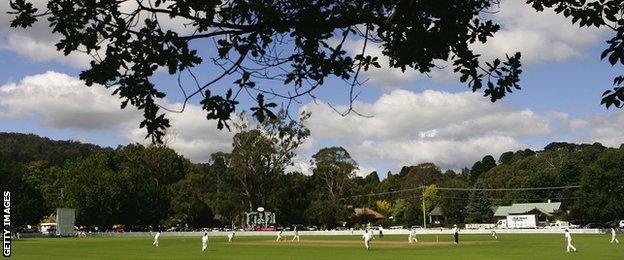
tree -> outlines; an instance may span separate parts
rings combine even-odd
[[[498,163],[499,162],[501,164],[508,164],[512,162],[513,158],[513,152],[511,151],[507,151],[509,152],[505,152],[500,155]]]
[[[213,223],[214,215],[207,203],[210,184],[208,182],[208,177],[205,173],[189,172],[185,178],[176,183],[172,184],[169,188],[172,215],[169,222],[172,226],[183,227],[208,227]]]
[[[442,174],[439,169],[435,164],[431,163],[422,163],[415,166],[403,167],[399,175],[401,180],[401,187],[405,189],[408,188],[415,188],[428,185],[437,183],[443,178]]]
[[[407,205],[406,201],[403,199],[396,199],[392,204],[391,209],[390,207],[390,212],[394,218],[395,222],[405,224]]]
[[[606,222],[621,218],[624,213],[624,205],[619,200],[624,194],[624,150],[612,150],[606,151],[600,155],[596,161],[583,169],[581,179],[581,205],[580,210],[582,210],[587,221],[597,221]]]
[[[456,223],[463,223],[466,213],[466,192],[462,191],[446,190],[441,194],[445,195],[440,198],[440,206],[445,216],[447,224]],[[467,181],[461,177],[458,177],[444,181],[444,187],[464,188],[468,187]]]
[[[436,184],[431,184],[425,188],[423,195],[424,205],[425,203],[425,212],[431,212],[434,208],[438,206],[440,202],[440,198],[439,191]]]
[[[486,155],[481,161],[477,161],[472,167],[470,171],[470,179],[473,183],[474,182],[480,177],[480,175],[488,171],[496,166],[496,162],[494,158],[490,155]]]
[[[315,193],[309,211],[310,219],[319,224],[324,224],[330,227],[336,225],[338,220],[346,221],[348,217],[349,211],[346,203],[349,201],[347,197],[351,194],[353,187],[351,180],[354,176],[358,166],[347,151],[341,147],[321,148],[316,154],[312,156],[313,173],[312,177],[315,185]]]
[[[16,227],[27,225],[37,224],[47,213],[44,206],[44,202],[40,193],[35,186],[24,180],[24,171],[23,166],[1,154],[0,155],[0,179],[2,180],[0,183],[0,190],[10,192],[11,206],[11,224]]]
[[[234,175],[228,172],[228,164],[230,155],[222,152],[218,152],[211,155],[211,160],[212,164],[208,167],[203,167],[203,170],[206,171],[210,191],[206,194],[208,198],[207,202],[210,208],[214,211],[215,215],[219,215],[221,221],[226,223],[237,222],[241,213],[248,209],[248,205],[245,205],[245,200],[242,193],[241,193]]]
[[[161,110],[172,111],[177,109],[165,108],[158,103],[167,95],[153,80],[155,72],[163,67],[170,75],[187,76],[193,83],[192,87],[179,84],[175,88],[180,90],[185,104],[193,97],[202,96],[201,103],[207,119],[218,120],[218,128],[228,127],[227,122],[244,95],[237,95],[241,90],[255,95],[255,105],[251,108],[259,121],[275,116],[271,111],[277,104],[265,102],[265,96],[283,99],[288,105],[302,96],[310,95],[331,77],[347,81],[352,90],[361,84],[360,73],[372,67],[379,67],[378,57],[369,55],[365,47],[375,44],[382,48],[382,54],[390,59],[387,66],[404,70],[409,68],[424,73],[430,72],[440,62],[447,62],[472,91],[484,89],[484,94],[494,101],[519,88],[519,76],[522,72],[519,53],[484,63],[473,48],[475,42],[485,42],[501,27],[481,14],[496,11],[498,0],[465,1],[459,4],[446,1],[430,1],[420,2],[400,0],[382,1],[227,1],[153,0],[125,1],[81,1],[67,0],[49,1],[45,9],[25,0],[11,0],[12,27],[29,27],[40,20],[46,19],[52,32],[61,35],[56,47],[66,55],[76,52],[85,52],[93,56],[89,67],[80,74],[80,78],[89,86],[97,84],[110,88],[122,99],[121,108],[131,105],[143,111],[144,119],[141,123],[154,142],[160,142],[170,122]],[[206,60],[211,62],[206,71],[218,71],[209,79],[200,83],[193,71]],[[346,40],[364,41],[363,48],[355,53],[347,52]],[[280,81],[291,88],[280,91],[261,83],[267,79]],[[233,81],[233,86],[220,94],[214,86]],[[185,25],[193,33],[188,33],[168,26],[177,22]],[[349,94],[349,103],[353,104],[357,95]],[[352,111],[354,107],[350,106],[344,113]]]
[[[283,225],[307,223],[308,217],[306,213],[307,210],[310,206],[311,195],[313,194],[314,188],[312,181],[310,177],[298,172],[294,172],[280,176],[277,189],[272,191],[276,193],[275,199],[277,207],[275,211],[278,218],[279,223]]]
[[[311,133],[303,124],[310,114],[303,113],[299,122],[287,121],[286,113],[279,113],[278,117],[260,122],[256,129],[251,129],[247,122],[237,126],[241,131],[234,136],[233,143],[233,149],[228,158],[228,168],[237,181],[237,187],[243,195],[249,211],[253,211],[258,206],[273,208],[281,202],[270,199],[271,191],[277,188],[279,175],[283,174],[287,166],[292,165],[292,159],[295,155],[296,150]]]
[[[469,203],[466,207],[466,214],[465,223],[489,223],[492,221],[493,215],[490,202],[487,196],[483,190],[479,190],[483,187],[483,183],[479,178],[474,186],[475,190],[471,194],[469,198]]]
[[[391,213],[392,204],[389,201],[385,200],[378,200],[376,201],[375,202],[375,209],[381,214],[385,216],[388,216],[389,213]]]

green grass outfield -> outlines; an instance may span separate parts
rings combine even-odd
[[[609,243],[610,235],[596,234],[573,234],[573,243],[580,253],[566,253],[563,234],[499,234],[499,239],[495,240],[488,235],[461,235],[460,245],[452,245],[450,235],[439,235],[436,243],[436,235],[418,235],[419,243],[410,245],[405,235],[387,235],[382,239],[377,238],[372,241],[372,250],[364,250],[361,236],[303,236],[300,243],[287,241],[276,243],[274,236],[254,237],[236,237],[233,243],[227,243],[226,237],[211,237],[207,251],[202,253],[200,233],[195,237],[168,237],[164,232],[158,248],[152,246],[152,237],[52,238],[28,238],[13,242],[13,259],[295,259],[299,260],[312,259],[337,259],[341,260],[354,259],[450,259],[624,259],[624,243],[614,245]]]

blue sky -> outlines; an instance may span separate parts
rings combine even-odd
[[[355,104],[358,111],[374,116],[368,119],[351,115],[344,118],[332,111],[328,105],[341,106],[348,100],[345,83],[332,79],[315,93],[319,100],[304,99],[289,110],[293,115],[304,109],[313,113],[308,125],[313,135],[299,151],[292,170],[308,171],[310,155],[324,146],[343,145],[360,164],[360,176],[376,169],[384,175],[388,170],[395,171],[404,165],[433,162],[444,168],[457,169],[468,166],[488,153],[497,157],[501,152],[527,148],[540,149],[552,141],[586,142],[600,142],[605,145],[617,147],[624,142],[624,113],[617,109],[606,109],[600,105],[600,94],[610,87],[619,67],[614,68],[598,59],[611,33],[593,29],[579,29],[551,12],[535,13],[518,1],[504,1],[494,18],[502,24],[502,30],[484,46],[476,46],[486,58],[500,57],[505,53],[522,51],[524,68],[520,84],[523,89],[494,104],[479,94],[472,94],[447,68],[432,72],[430,78],[411,71],[404,73],[386,68],[366,72],[368,83],[358,89],[362,94]],[[54,50],[53,44],[57,38],[47,32],[44,24],[28,31],[8,29],[7,2],[0,3],[0,131],[32,133],[56,139],[70,139],[110,146],[144,141],[145,131],[137,127],[141,116],[132,109],[121,111],[118,107],[119,101],[102,87],[85,88],[77,78],[89,57],[77,55],[65,57]],[[214,122],[207,122],[195,99],[193,105],[183,114],[170,114],[173,124],[168,141],[170,147],[195,161],[206,161],[212,151],[229,151],[233,132],[217,131]],[[165,73],[159,73],[155,80],[169,95],[162,105],[176,107],[181,98],[179,92],[171,91],[175,81]],[[201,79],[211,78],[213,68],[207,65],[196,70]],[[347,44],[350,51],[358,50],[362,42],[352,41]],[[375,45],[368,49],[372,55],[380,52]],[[250,104],[244,98],[241,109]],[[230,79],[219,86],[226,86]]]

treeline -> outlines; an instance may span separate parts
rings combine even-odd
[[[564,218],[581,223],[597,221],[606,222],[624,217],[624,148],[615,149],[596,144],[551,143],[541,151],[524,150],[504,153],[496,159],[489,155],[459,172],[451,170],[441,171],[435,164],[429,163],[402,167],[398,173],[389,172],[382,181],[376,171],[364,177],[354,176],[358,164],[343,147],[322,148],[311,157],[312,175],[286,171],[299,146],[310,133],[298,123],[284,123],[273,121],[252,129],[246,125],[239,126],[230,153],[213,153],[209,163],[194,164],[167,147],[132,144],[112,149],[74,142],[56,141],[25,134],[0,134],[0,171],[1,189],[12,191],[14,225],[36,224],[59,207],[77,208],[77,225],[107,229],[116,224],[124,224],[127,230],[145,230],[159,226],[185,228],[211,227],[234,224],[240,226],[242,213],[261,206],[276,213],[279,225],[304,224],[323,226],[329,228],[345,224],[349,226],[370,221],[370,216],[354,216],[355,208],[368,207],[388,217],[385,224],[410,225],[422,223],[423,199],[426,213],[439,206],[447,219],[446,224],[491,221],[492,216],[489,207],[493,205],[508,205],[515,202],[543,202],[549,199],[562,202],[566,210]],[[562,186],[580,185],[580,188],[555,190],[488,192],[448,191],[437,187],[469,187],[502,188]]]

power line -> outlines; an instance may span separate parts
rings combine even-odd
[[[363,197],[370,196],[374,196],[392,194],[404,192],[417,190],[421,190],[422,188],[423,187],[418,187],[416,188],[412,188],[399,190],[384,192],[376,193],[362,194],[358,195],[354,195],[346,197],[345,198]]]
[[[579,188],[582,186],[578,185],[572,185],[568,186],[563,186],[541,187],[534,187],[512,188],[455,188],[437,187],[438,190],[444,190],[465,191],[478,191],[476,190],[485,191],[520,191],[541,190],[551,190],[566,189]]]
[[[508,188],[471,188],[449,187],[437,187],[438,190],[455,191],[475,191],[479,190],[484,191],[521,191],[544,190],[556,190],[567,189],[580,188],[580,185],[570,185],[568,186],[561,186],[539,187],[530,187]],[[427,188],[427,186],[420,186],[420,187],[404,189],[392,191],[375,193],[364,194],[348,196],[340,199],[343,199],[361,197],[375,196],[392,194],[406,192],[410,191],[423,190]]]
[[[553,198],[549,197],[547,198],[488,198],[491,200],[504,200],[509,199],[515,201],[541,201],[549,199],[562,201],[563,200],[570,200],[579,199],[582,197],[555,197]],[[455,200],[470,200],[470,198],[464,197],[458,197],[442,196],[438,196],[438,198],[452,199]]]

